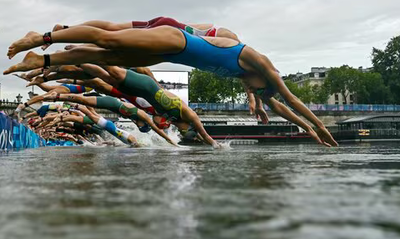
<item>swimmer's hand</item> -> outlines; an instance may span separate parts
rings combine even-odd
[[[213,149],[222,149],[222,145],[216,141],[214,141],[212,145]]]
[[[256,104],[254,100],[253,101],[249,101],[248,108],[249,106],[249,111],[250,115],[254,115],[256,110]]]
[[[336,147],[340,145],[334,140],[334,139],[330,132],[324,127],[319,127],[321,128],[316,129],[316,132],[320,140],[326,145],[334,146]]]
[[[139,148],[144,146],[144,144],[137,142],[132,142],[131,141],[130,146],[134,148]]]
[[[28,78],[26,74],[11,74],[19,78],[29,82],[32,80]]]
[[[268,116],[266,112],[263,108],[257,107],[255,110],[255,114],[257,119],[261,119],[262,123],[264,124],[268,124],[269,120]]]
[[[311,138],[312,138],[320,144],[324,145],[328,147],[331,147],[331,145],[321,140],[317,133],[315,132],[313,128],[309,127],[306,131]]]
[[[35,85],[38,85],[44,83],[44,78],[39,76],[37,77],[36,77],[25,86],[27,87]]]
[[[180,147],[177,143],[171,140],[168,140],[169,143],[176,147]]]

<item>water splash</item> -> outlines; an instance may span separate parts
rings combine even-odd
[[[117,127],[122,129],[125,130],[130,133],[137,139],[138,143],[144,146],[144,147],[159,148],[177,148],[170,145],[167,141],[152,130],[147,133],[143,133],[139,131],[138,127],[132,122],[124,121],[122,120],[116,123]],[[167,131],[168,136],[175,142],[179,142],[180,140],[178,131],[175,128],[175,126],[171,126]],[[113,141],[118,143],[118,145],[124,144],[114,137],[113,137],[109,139]]]
[[[222,147],[218,150],[224,151],[228,151],[234,149],[231,147],[231,143],[234,141],[230,140],[225,140],[227,141],[219,142],[221,146]]]

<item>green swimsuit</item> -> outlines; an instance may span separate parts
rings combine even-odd
[[[123,116],[132,120],[137,121],[139,120],[138,113],[138,109],[135,107],[129,108],[125,106],[122,102],[113,97],[105,96],[103,97],[96,97],[97,102],[96,107],[104,109],[107,109],[115,113],[121,114]]]
[[[154,107],[156,111],[164,117],[172,121],[176,121],[181,118],[182,104],[182,100],[178,97],[172,97],[167,95],[164,89],[160,88],[156,82],[150,77],[146,75],[137,73],[131,70],[127,70],[126,76],[123,82],[119,85],[118,90],[126,94],[144,98],[146,100]]]

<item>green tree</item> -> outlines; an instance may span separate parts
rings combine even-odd
[[[294,83],[291,79],[288,79],[284,81],[286,86],[287,86],[291,93],[292,92],[295,96],[299,97],[301,93],[299,88],[298,84]]]
[[[189,98],[190,102],[203,103],[223,103],[228,102],[237,103],[245,101],[245,93],[239,78],[226,78],[220,77],[212,73],[207,72],[195,69],[189,74]]]
[[[392,101],[390,89],[385,85],[382,77],[379,73],[371,72],[361,73],[359,83],[358,81],[358,86],[354,93],[356,102],[360,104],[385,104]]]
[[[332,94],[337,94],[335,93],[341,94],[344,100],[344,104],[348,104],[347,99],[349,95],[357,90],[361,72],[358,70],[350,67],[346,65],[336,68],[332,68],[329,72],[328,76],[326,80],[327,81],[326,86],[329,87],[329,93]]]
[[[391,103],[400,104],[400,42],[400,35],[391,39],[384,51],[373,47],[372,56],[372,62],[374,71],[381,74],[385,85],[389,88],[391,93],[387,100],[387,103]]]
[[[313,101],[313,89],[308,80],[301,87],[297,84],[292,81],[291,79],[288,79],[284,81],[289,90],[304,103],[312,103]]]
[[[330,95],[329,88],[325,83],[321,85],[316,85],[312,86],[312,93],[313,95],[312,102],[316,104],[326,104]]]

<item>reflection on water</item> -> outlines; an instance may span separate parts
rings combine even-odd
[[[312,145],[271,145],[239,146],[225,152],[213,151],[206,147],[175,149],[81,148],[48,148],[7,153],[0,157],[0,238],[154,238],[358,238],[400,238],[400,144],[362,144],[330,149]]]

